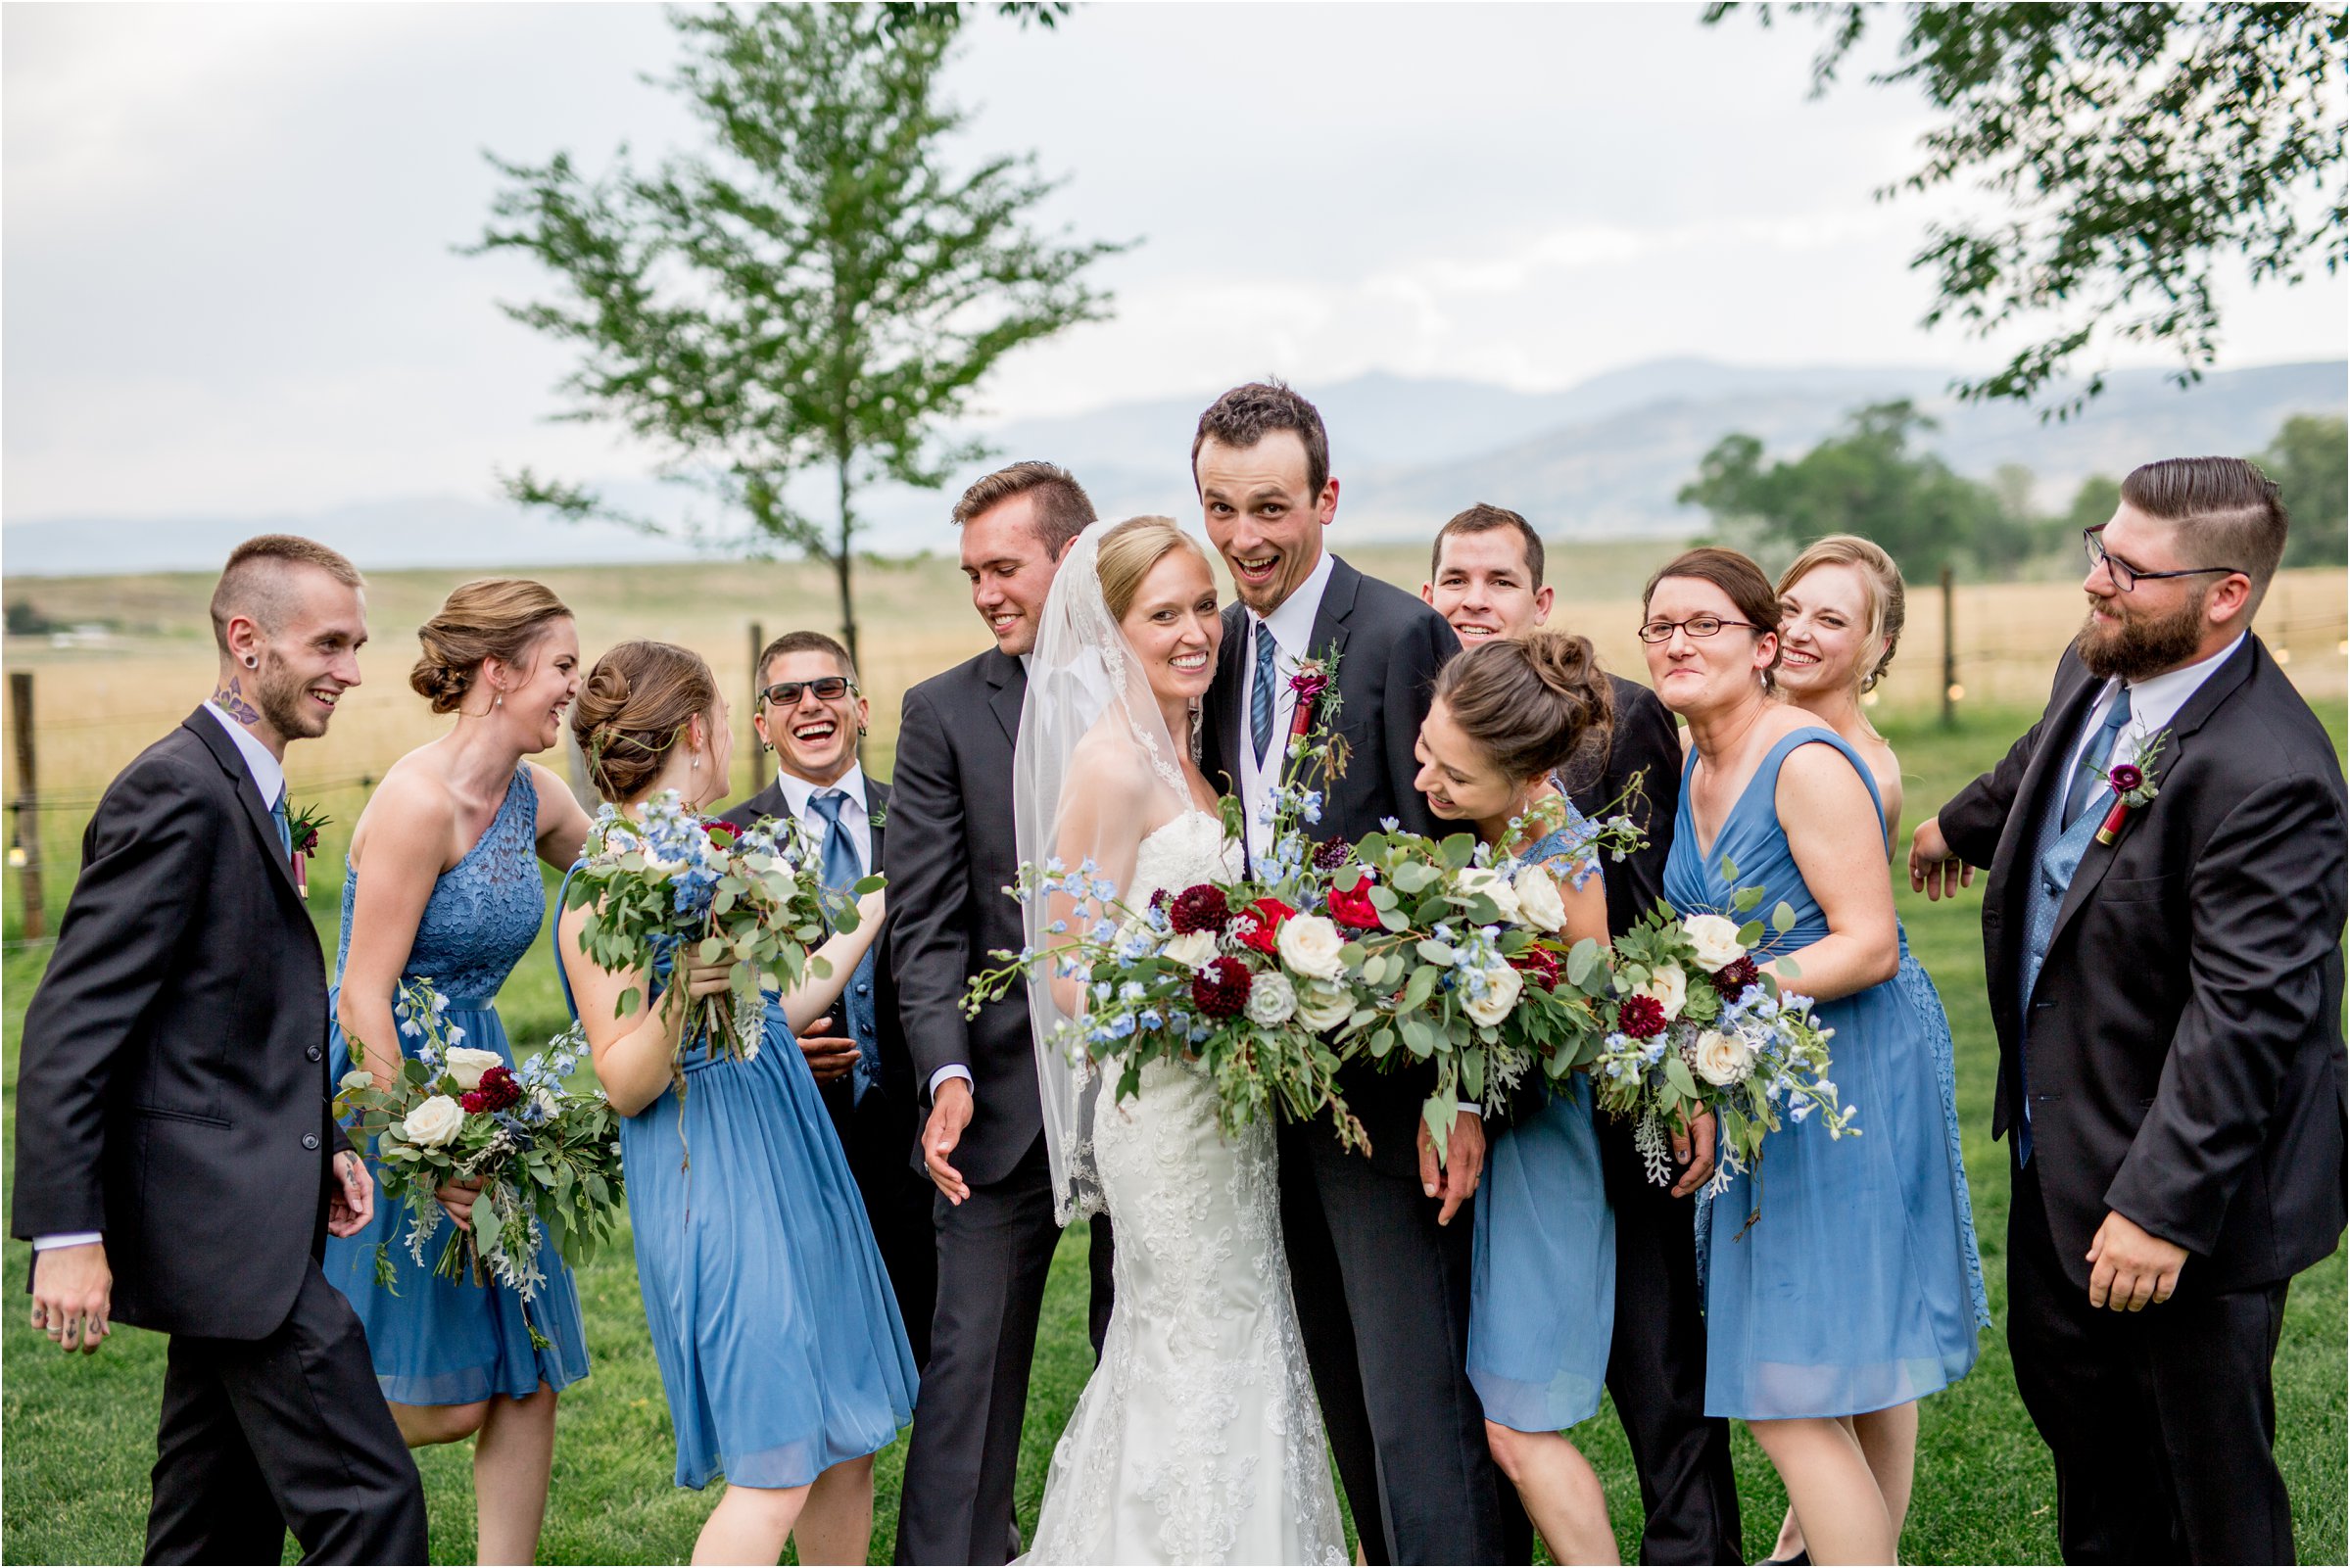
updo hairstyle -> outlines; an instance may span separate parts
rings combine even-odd
[[[1894,559],[1878,545],[1861,537],[1842,534],[1824,537],[1805,547],[1778,580],[1777,593],[1782,599],[1798,581],[1819,565],[1845,564],[1855,568],[1867,591],[1870,642],[1883,641],[1883,649],[1872,665],[1860,672],[1859,690],[1864,693],[1874,689],[1891,664],[1905,622],[1904,581]]]
[[[1101,538],[1096,556],[1096,573],[1106,604],[1114,618],[1122,621],[1132,605],[1143,581],[1162,558],[1177,549],[1187,549],[1206,566],[1208,558],[1199,544],[1171,518],[1159,514],[1132,517],[1111,527]]]
[[[593,780],[603,798],[614,803],[632,802],[644,795],[662,771],[671,747],[681,739],[694,717],[714,715],[720,692],[710,668],[698,653],[668,643],[638,639],[618,644],[597,660],[571,708],[571,724]]]
[[[573,614],[545,585],[522,578],[490,578],[462,584],[450,594],[437,614],[416,631],[423,651],[409,674],[409,685],[439,715],[456,711],[477,681],[483,660],[494,657],[510,666],[521,667],[530,649],[550,624]]]
[[[1518,637],[1492,640],[1455,657],[1439,672],[1433,692],[1469,739],[1484,749],[1507,778],[1516,783],[1550,776],[1580,752],[1605,757],[1613,722],[1612,690],[1587,637],[1537,628]]]
[[[1758,638],[1767,634],[1773,638],[1773,658],[1760,672],[1762,688],[1767,691],[1776,690],[1776,673],[1783,651],[1776,637],[1781,615],[1778,597],[1768,577],[1752,559],[1739,551],[1717,546],[1702,546],[1685,551],[1656,572],[1644,589],[1642,606],[1644,623],[1657,585],[1671,578],[1688,578],[1709,583],[1729,596],[1739,617],[1751,624]]]

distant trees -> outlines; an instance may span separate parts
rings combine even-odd
[[[1883,545],[1911,579],[1930,577],[1945,564],[1964,572],[2005,579],[2070,549],[2080,531],[2109,520],[2119,502],[2119,482],[2103,474],[2085,478],[2064,514],[2045,516],[2034,505],[2032,472],[2018,464],[2003,465],[1989,484],[1957,473],[1931,451],[1919,451],[1917,438],[1937,424],[1905,400],[1858,408],[1845,426],[1794,460],[1767,460],[1761,441],[1742,432],[1725,436],[1703,457],[1697,476],[1678,493],[1679,501],[1707,509],[1717,535],[1771,559],[1788,559],[1805,544],[1831,533],[1855,533]],[[2279,485],[2292,522],[2286,565],[2343,565],[2350,546],[2344,512],[2350,507],[2350,428],[2340,416],[2294,416],[2286,421],[2267,451],[2253,457]]]
[[[884,479],[930,487],[984,451],[943,440],[988,371],[1012,350],[1107,313],[1109,299],[1082,280],[1089,263],[1121,247],[1044,237],[1029,221],[1049,189],[1029,157],[977,158],[951,144],[964,116],[941,98],[939,79],[967,12],[951,4],[766,5],[671,14],[690,51],[672,84],[707,129],[707,147],[644,173],[627,166],[591,180],[561,152],[543,166],[497,163],[507,181],[478,251],[518,250],[541,261],[561,287],[557,299],[505,308],[516,320],[579,349],[580,364],[561,384],[577,401],[565,418],[612,421],[660,452],[664,477],[706,492],[748,530],[680,529],[750,553],[789,547],[834,568],[845,643],[857,650],[853,589],[858,489]],[[601,517],[663,533],[663,523],[614,510],[594,491],[523,470],[504,478],[509,496],[575,519]],[[831,479],[830,517],[802,511],[792,481],[813,472]],[[1067,7],[1049,3],[999,8],[1049,28]]]

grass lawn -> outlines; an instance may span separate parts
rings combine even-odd
[[[134,1561],[140,1550],[165,1344],[158,1336],[125,1330],[94,1357],[63,1357],[29,1327],[21,1307],[0,1314],[5,1441],[0,1531],[7,1562]],[[715,1496],[672,1487],[673,1444],[628,1253],[621,1249],[580,1277],[595,1373],[561,1404],[552,1499],[542,1554],[547,1561],[682,1562]],[[2016,1395],[2000,1328],[1992,1329],[1971,1377],[1924,1404],[1915,1497],[1902,1545],[1912,1561],[2053,1561],[2056,1545],[2052,1471]],[[2301,1560],[2337,1563],[2345,1558],[2345,1278],[2339,1253],[2295,1281],[2277,1365],[2280,1461],[2292,1491]],[[1983,989],[1978,892],[1936,907],[1902,888],[1899,901],[1913,946],[1941,987],[1956,1036],[1966,1152],[1993,1315],[2004,1321],[2005,1152],[1988,1137],[1996,1050]],[[1019,1498],[1024,1527],[1032,1523],[1049,1452],[1090,1367],[1083,1332],[1084,1260],[1081,1231],[1065,1242],[1055,1265],[1023,1445]],[[2000,754],[2031,715],[1980,711],[1949,735],[1917,722],[1887,728],[1904,760],[1913,823]],[[467,1449],[448,1448],[421,1452],[436,1560],[471,1561],[474,1538]],[[1628,1451],[1609,1411],[1576,1432],[1606,1485],[1626,1555],[1637,1549],[1638,1493]],[[1767,1554],[1785,1497],[1761,1452],[1741,1430],[1736,1449],[1750,1561]],[[564,1020],[550,966],[528,959],[501,998],[509,1031],[519,1043],[542,1038]],[[5,956],[5,1061],[0,1079],[10,1129],[22,1018],[45,960],[44,949],[12,950]],[[890,1561],[903,1440],[882,1455],[873,1562]],[[338,892],[322,857],[315,906],[330,950]],[[11,1241],[4,1259],[10,1279],[24,1279],[28,1249]],[[2340,746],[2345,706],[2333,699],[2320,706]]]

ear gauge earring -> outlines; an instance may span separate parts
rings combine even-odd
[[[248,669],[257,669],[259,660],[257,655],[249,653],[244,655],[242,661]]]

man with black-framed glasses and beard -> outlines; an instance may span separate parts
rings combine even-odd
[[[937,1274],[929,1184],[912,1163],[920,1123],[912,1064],[899,1022],[885,927],[842,992],[839,1013],[811,1026],[798,1040],[846,1155],[892,1286],[917,1368],[927,1362]],[[882,867],[889,785],[865,778],[857,753],[870,711],[845,647],[819,631],[793,631],[774,639],[759,655],[759,697],[752,720],[759,741],[778,758],[776,782],[723,814],[723,820],[743,828],[768,817],[800,825],[820,849],[823,879],[838,892]]]
[[[1983,923],[1991,1006],[2002,1051],[1993,1132],[2010,1138],[2009,1337],[2020,1392],[2056,1463],[2061,1549],[2068,1562],[2292,1562],[2290,1502],[2275,1460],[2272,1372],[2290,1277],[2331,1253],[2344,1226],[2344,781],[2330,738],[2250,627],[2283,550],[2288,523],[2275,485],[2242,459],[2210,457],[2152,462],[2126,478],[2115,517],[2085,537],[2090,617],[2059,667],[2047,713],[2000,763],[1915,831],[1912,884],[1939,898],[1989,867]]]

